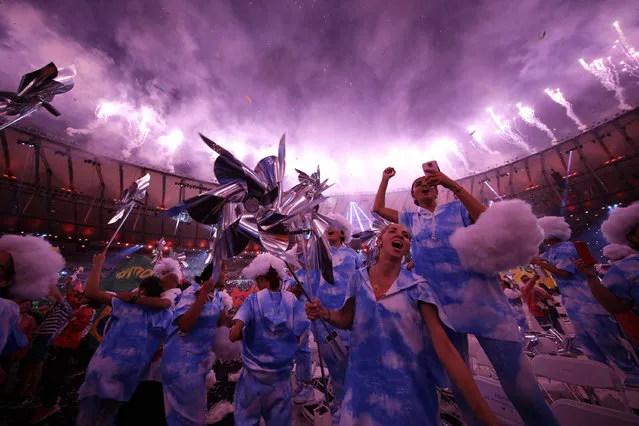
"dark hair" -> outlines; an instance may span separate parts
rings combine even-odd
[[[205,267],[201,273],[200,276],[196,276],[194,279],[195,282],[199,284],[203,284],[211,278],[213,274],[213,263],[208,263]],[[222,269],[225,265],[226,267],[226,262],[222,261],[221,263],[221,267]]]
[[[163,291],[163,286],[160,278],[156,276],[151,276],[142,280],[139,285],[140,290],[144,290],[147,296],[152,297],[159,297]]]
[[[262,276],[267,279],[269,283],[269,286],[271,290],[277,290],[280,286],[280,278],[277,271],[271,266],[270,265],[269,269],[266,274]]]

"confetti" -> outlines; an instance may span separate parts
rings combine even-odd
[[[248,102],[251,103],[253,102],[252,98],[247,95],[245,97]]]
[[[538,41],[540,41],[544,39],[546,35],[546,31],[543,31],[543,33],[535,39]]]
[[[219,52],[216,52],[216,57],[220,58],[221,56]]]
[[[74,98],[74,101],[77,102],[77,98]]]
[[[474,130],[468,134],[471,136],[473,136],[476,132],[476,130]]]

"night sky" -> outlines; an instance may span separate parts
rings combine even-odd
[[[76,65],[76,88],[52,101],[63,115],[55,119],[43,109],[20,124],[35,127],[101,153],[204,179],[212,179],[212,154],[197,136],[199,131],[221,144],[252,167],[262,157],[275,154],[280,134],[287,133],[287,172],[291,179],[294,166],[311,172],[319,162],[323,176],[331,179],[337,192],[374,191],[384,167],[391,164],[399,170],[391,189],[408,186],[424,161],[436,159],[444,171],[457,178],[528,154],[525,148],[496,135],[489,107],[532,149],[543,149],[551,145],[549,134],[524,122],[518,115],[517,103],[534,108],[538,117],[560,139],[579,134],[576,123],[543,90],[560,88],[583,124],[590,125],[620,112],[620,94],[629,107],[639,105],[639,67],[636,77],[622,70],[623,53],[612,45],[620,38],[612,24],[618,20],[629,44],[639,47],[639,1],[399,0],[342,1],[334,0],[175,0],[147,1],[115,0],[21,2],[0,0],[0,90],[15,91],[22,75],[53,61],[60,67]],[[579,57],[589,62],[603,57],[606,70],[619,77],[617,97],[579,64]],[[475,141],[483,136],[484,148]]]

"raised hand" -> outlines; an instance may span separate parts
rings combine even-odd
[[[396,173],[395,169],[391,167],[388,167],[384,170],[382,179],[387,181],[394,177]]]

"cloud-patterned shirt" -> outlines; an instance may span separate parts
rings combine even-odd
[[[110,329],[98,347],[89,364],[84,382],[79,390],[79,399],[94,396],[121,401],[128,401],[135,391],[144,373],[149,366],[154,355],[161,341],[165,336],[171,320],[171,312],[167,309],[156,309],[128,303],[114,297],[112,301],[111,322]]]
[[[298,339],[309,326],[310,322],[307,317],[302,302],[297,300],[291,292],[272,292],[266,288],[256,293],[249,295],[236,314],[234,320],[241,320],[244,324],[242,335],[242,357],[245,369],[257,380],[266,383],[287,379],[291,373],[294,356],[298,348]]]
[[[19,327],[20,314],[18,304],[8,299],[0,298],[0,355],[7,355],[12,352],[27,345],[27,339],[26,337]]]
[[[366,270],[362,269],[353,275],[349,288],[349,297],[355,297],[354,318],[345,383],[345,396],[342,406],[340,425],[346,426],[357,425],[439,425],[439,412],[435,378],[441,376],[441,366],[429,339],[425,338],[425,326],[417,304],[430,292],[427,281],[413,273],[403,269],[384,297],[377,301]]]
[[[579,272],[571,260],[580,258],[573,242],[561,242],[549,248],[541,257],[554,266],[570,273],[569,278],[563,278],[555,274],[553,277],[561,293],[563,305],[569,315],[578,315],[582,314],[595,315],[610,315],[597,301],[592,294],[589,288],[586,277]]]
[[[442,320],[449,327],[456,331],[499,340],[520,341],[520,334],[511,307],[501,287],[497,276],[478,273],[462,266],[457,251],[450,245],[449,238],[457,228],[469,226],[472,222],[468,212],[461,202],[457,200],[437,206],[434,213],[422,208],[417,211],[404,211],[399,214],[399,223],[407,227],[412,235],[411,249],[416,273],[429,281],[431,290],[429,302],[437,305]]]
[[[613,264],[603,278],[603,285],[607,287],[612,293],[621,298],[634,301],[634,305],[633,310],[638,313],[639,309],[639,255],[635,255],[626,258]]]

